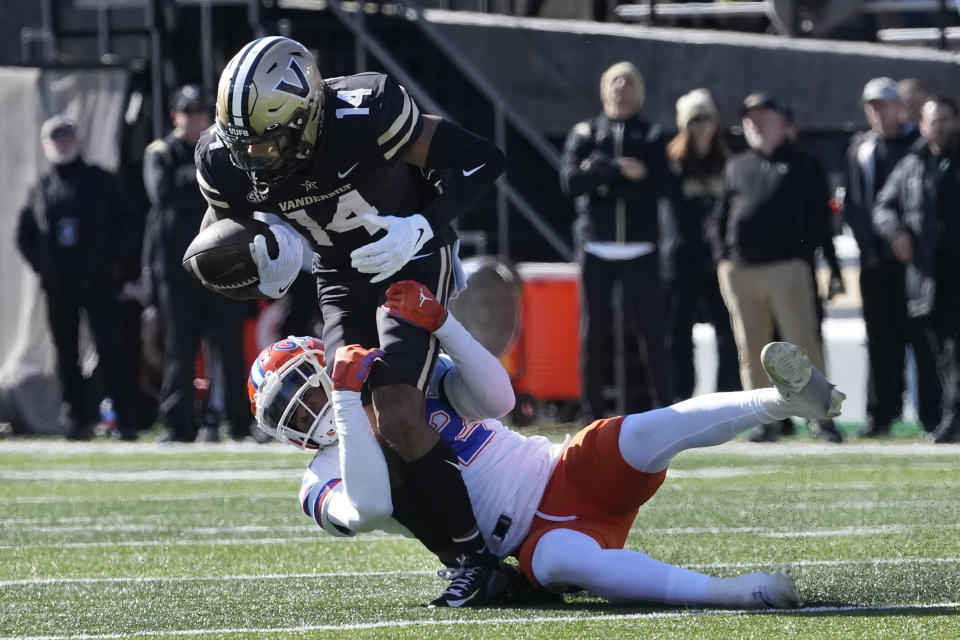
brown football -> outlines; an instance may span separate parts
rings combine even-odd
[[[275,259],[279,252],[278,244],[267,223],[252,218],[226,218],[209,225],[194,238],[183,255],[183,267],[200,281],[205,287],[217,293],[233,299],[259,299],[267,297],[259,291],[259,274],[251,252],[254,238],[261,234],[265,236],[270,257]]]

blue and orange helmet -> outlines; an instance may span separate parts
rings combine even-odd
[[[325,369],[325,355],[323,342],[317,338],[291,336],[267,346],[253,363],[248,380],[248,394],[258,427],[276,439],[304,449],[321,449],[336,442],[337,438],[332,402],[332,383]]]

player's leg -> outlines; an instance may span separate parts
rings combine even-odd
[[[547,589],[560,590],[572,586],[584,589],[612,601],[744,607],[798,607],[802,602],[791,577],[784,573],[773,574],[758,572],[732,578],[717,578],[658,561],[643,553],[621,549],[604,549],[591,535],[570,529],[558,528],[547,532],[538,541],[531,562],[533,575],[539,584]]]
[[[456,606],[497,602],[507,585],[506,578],[499,569],[499,560],[488,550],[477,525],[472,506],[459,469],[459,462],[453,450],[427,422],[423,394],[429,385],[431,373],[439,351],[439,342],[431,333],[389,316],[380,309],[377,315],[378,333],[384,356],[371,373],[370,381],[380,434],[390,443],[406,463],[407,478],[412,489],[429,508],[446,533],[463,570],[441,597],[431,603],[440,606]],[[443,305],[449,301],[455,257],[450,247],[444,247],[430,255],[407,264],[392,280],[416,280],[431,289]]]
[[[804,351],[789,343],[778,342],[768,344],[762,351],[761,359],[763,368],[775,387],[749,391],[708,394],[690,399],[662,409],[624,417],[619,439],[620,453],[630,466],[642,472],[653,473],[664,470],[676,454],[686,449],[719,445],[750,428],[792,416],[814,419],[828,419],[839,415],[841,403],[845,396],[834,388],[814,366]]]

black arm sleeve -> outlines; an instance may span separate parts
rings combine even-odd
[[[426,168],[439,170],[443,176],[442,191],[423,213],[434,229],[453,220],[478,200],[504,170],[505,158],[501,150],[488,141],[446,120],[441,120],[434,133],[426,160]]]

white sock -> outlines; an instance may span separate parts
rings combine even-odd
[[[729,578],[712,578],[708,581],[706,589],[708,604],[731,607],[756,607],[758,603],[754,596],[754,592],[758,591],[770,575],[764,572],[756,572]]]
[[[667,468],[673,457],[681,451],[692,448],[714,446],[725,443],[744,431],[762,424],[770,423],[790,415],[786,399],[773,387],[748,391],[706,394],[686,400],[671,406],[639,414],[631,414],[624,418],[619,438],[620,451],[627,463],[639,471],[653,473]]]

